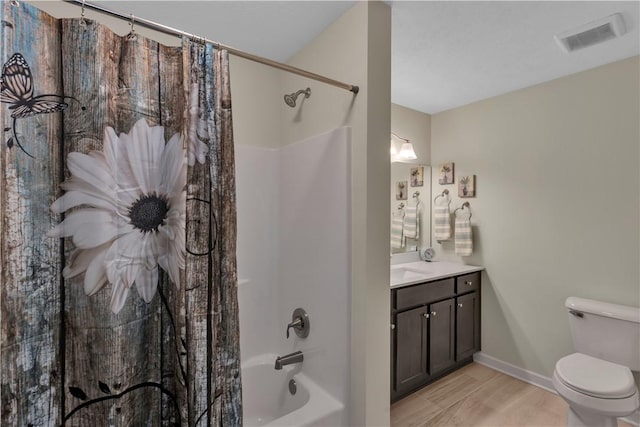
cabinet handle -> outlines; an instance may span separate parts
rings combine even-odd
[[[429,314],[427,313],[423,313],[422,316],[426,318],[429,318]]]
[[[473,284],[473,282],[471,281],[465,281],[465,285],[466,284],[470,286],[474,285]]]
[[[456,305],[460,308],[464,307],[463,306],[463,305],[464,304],[460,303]]]
[[[392,331],[393,330],[394,330],[396,326],[394,325],[396,324],[391,324],[390,326]]]
[[[438,313],[434,311],[432,312],[431,313],[432,316],[436,316],[437,314]]]

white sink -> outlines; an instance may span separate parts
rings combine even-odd
[[[427,278],[429,273],[424,272],[403,267],[398,268],[392,268],[390,271],[390,284],[393,285],[415,281]]]

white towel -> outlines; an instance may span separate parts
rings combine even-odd
[[[404,248],[403,223],[404,223],[402,215],[393,215],[391,227],[391,247],[397,249]]]
[[[471,225],[469,218],[456,218],[455,223],[455,254],[462,256],[471,256],[473,249],[472,230]]]
[[[404,234],[405,238],[418,239],[419,237],[419,227],[418,206],[408,206],[405,208],[404,225]]]
[[[434,204],[434,238],[439,241],[445,240],[449,240],[451,236],[450,211],[449,208],[449,197],[442,197],[437,201],[441,204]]]

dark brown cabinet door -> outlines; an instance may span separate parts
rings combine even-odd
[[[436,303],[430,305],[429,330],[430,341],[429,358],[429,374],[432,376],[452,366],[455,362],[455,340],[454,336],[455,314],[454,299],[450,299]]]
[[[396,396],[395,371],[395,367],[396,365],[395,360],[396,350],[395,346],[396,326],[396,316],[392,315],[390,319],[390,325],[391,329],[390,334],[390,362],[391,370],[390,368],[391,399],[394,400]]]
[[[427,364],[428,316],[427,307],[421,307],[396,314],[395,331],[396,342],[395,367],[395,392],[399,394],[403,393],[416,387],[428,379]]]
[[[460,361],[470,357],[476,352],[480,350],[480,309],[479,296],[477,292],[473,292],[456,298],[456,361]]]

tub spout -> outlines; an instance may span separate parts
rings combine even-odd
[[[300,350],[295,352],[282,356],[277,357],[275,363],[275,370],[281,370],[283,366],[295,363],[303,363],[303,354]]]

